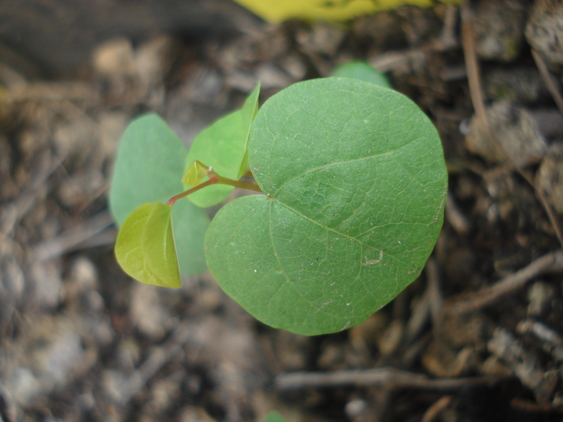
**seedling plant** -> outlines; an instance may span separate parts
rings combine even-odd
[[[419,276],[441,230],[447,186],[447,175],[440,139],[432,123],[412,101],[394,90],[343,76],[299,82],[275,94],[258,110],[259,85],[249,96],[242,108],[216,121],[197,136],[189,151],[161,118],[152,113],[138,118],[129,125],[120,141],[110,194],[110,208],[120,229],[114,251],[122,268],[132,277],[144,283],[173,288],[181,287],[181,275],[199,274],[208,268],[224,291],[257,319],[271,326],[307,335],[336,332],[358,324],[390,301]],[[249,194],[227,202],[210,221],[205,208],[225,202],[235,187],[248,189]]]

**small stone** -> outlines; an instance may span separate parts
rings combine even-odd
[[[11,371],[7,382],[11,392],[11,394],[15,401],[23,405],[31,403],[41,392],[41,388],[39,382],[30,369],[23,367],[18,367]]]
[[[83,256],[78,256],[71,264],[69,274],[68,282],[75,284],[77,288],[77,292],[85,292],[98,288],[98,276],[96,267],[91,260]]]
[[[157,340],[162,338],[167,330],[170,326],[171,319],[168,310],[163,306],[155,287],[139,283],[135,283],[132,290],[131,307],[130,313],[134,323],[141,333],[149,337]]]
[[[62,284],[60,267],[56,261],[48,261],[46,262],[36,262],[32,264],[30,272],[31,296],[35,302],[40,308],[49,309],[55,308],[59,304],[61,297],[61,290]]]
[[[368,407],[368,403],[364,400],[360,399],[354,399],[345,404],[345,411],[347,416],[352,419],[356,418],[362,415],[366,411]]]
[[[307,66],[304,62],[302,57],[296,53],[291,54],[287,55],[279,60],[279,64],[284,71],[293,78],[294,81],[304,80],[307,70]]]
[[[553,300],[555,293],[553,286],[544,282],[538,281],[531,286],[528,291],[528,298],[529,302],[527,310],[528,317],[536,317],[541,315],[545,313],[549,308],[549,303]]]
[[[493,139],[490,138],[486,125],[475,116],[471,120],[471,132],[466,138],[466,146],[472,152],[481,156],[491,163],[513,164],[519,167],[538,162],[546,152],[547,145],[543,136],[540,132],[536,121],[529,112],[506,101],[500,101],[486,108],[486,114]]]
[[[537,189],[540,189],[550,200],[550,202],[557,212],[563,214],[563,156],[559,154],[549,154],[543,159],[538,172],[537,173],[535,182]]]
[[[563,2],[560,0],[537,0],[534,5],[526,27],[525,35],[529,43],[550,62],[559,64],[563,64]]]
[[[135,52],[135,68],[140,81],[144,89],[147,89],[162,82],[167,72],[170,68],[173,59],[174,41],[170,36],[160,36],[149,41],[139,46]]]
[[[97,47],[93,54],[93,64],[95,68],[100,74],[113,77],[129,76],[133,74],[135,69],[133,48],[130,40],[125,38],[117,38],[106,42]]]

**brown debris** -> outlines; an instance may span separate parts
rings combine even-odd
[[[85,69],[68,80],[29,79],[42,72],[20,72],[0,47],[0,321],[0,344],[3,351],[0,373],[0,418],[13,421],[52,420],[122,421],[126,419],[241,422],[258,419],[277,408],[289,421],[483,421],[493,408],[502,417],[515,410],[556,413],[563,405],[561,368],[563,363],[562,253],[557,242],[557,224],[563,212],[559,202],[562,120],[543,84],[556,102],[561,76],[556,57],[549,59],[544,49],[556,51],[552,30],[538,45],[527,33],[537,65],[532,62],[523,32],[528,15],[528,32],[540,33],[537,22],[551,21],[548,13],[540,20],[538,8],[552,3],[538,0],[535,6],[515,0],[502,7],[486,1],[466,2],[461,11],[452,5],[426,10],[409,7],[356,19],[347,26],[293,22],[270,25],[234,16],[235,3],[224,6],[230,22],[246,23],[228,38],[190,40],[157,32],[138,38],[122,33],[91,46],[96,52]],[[310,338],[261,326],[225,296],[209,274],[185,279],[183,288],[173,292],[133,283],[116,265],[111,246],[117,233],[107,212],[106,198],[117,141],[130,118],[148,109],[161,114],[187,144],[210,121],[240,105],[259,79],[263,84],[261,101],[296,81],[330,74],[334,67],[351,59],[364,59],[388,74],[396,89],[414,99],[438,125],[451,175],[445,225],[438,244],[422,275],[390,305],[347,332]],[[535,200],[530,181],[556,212],[546,215],[545,200]]]

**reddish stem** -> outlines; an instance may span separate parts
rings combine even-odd
[[[176,201],[189,195],[201,189],[214,184],[222,184],[253,190],[258,192],[262,192],[260,188],[255,184],[248,182],[238,181],[222,177],[213,171],[210,171],[208,174],[209,180],[179,194],[174,196],[167,201],[166,205],[170,206],[174,205]]]
[[[218,181],[216,177],[210,177],[209,180],[201,184],[181,193],[174,196],[167,201],[166,205],[170,206],[174,205],[176,201],[189,195],[205,187],[218,183]]]

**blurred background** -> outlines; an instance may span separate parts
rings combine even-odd
[[[181,421],[260,421],[275,408],[289,421],[448,421],[562,421],[563,327],[561,220],[563,209],[563,126],[561,90],[563,57],[563,2],[554,0],[467,1],[462,4],[431,3],[429,9],[390,1],[388,10],[345,18],[342,22],[292,18],[270,23],[231,0],[4,0],[0,2],[0,418],[4,421]],[[107,196],[118,140],[130,119],[149,110],[160,114],[188,146],[200,130],[221,115],[240,106],[259,80],[262,84],[261,103],[280,90],[301,80],[328,76],[338,65],[361,59],[387,75],[393,87],[415,101],[437,126],[443,142],[450,178],[445,227],[424,273],[395,300],[361,325],[337,334],[307,338],[267,327],[255,321],[221,291],[209,273],[184,279],[181,290],[168,290],[136,283],[119,270],[112,252],[117,231],[107,210]],[[315,2],[332,10],[355,2]]]

